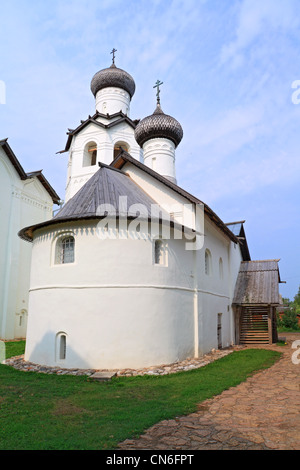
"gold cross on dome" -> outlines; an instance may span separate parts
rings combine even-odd
[[[159,81],[161,80],[157,80],[155,86],[154,84],[153,88],[157,88],[157,91],[156,95],[157,99],[157,104],[160,104],[160,91],[159,86],[163,84],[164,83]]]

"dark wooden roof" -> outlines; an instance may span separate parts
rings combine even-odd
[[[196,204],[203,204],[205,213],[218,228],[228,237],[235,243],[239,243],[238,239],[220,218],[204,203],[200,200],[183,189],[174,183],[165,178],[150,168],[145,165],[134,158],[124,150],[121,150],[120,154],[117,157],[110,165],[116,168],[122,169],[124,165],[128,162],[134,165],[150,175],[154,178],[170,188],[185,198],[189,201]]]
[[[39,224],[26,227],[19,232],[19,236],[28,241],[32,241],[34,230],[44,227],[59,223],[78,220],[99,219],[108,216],[135,218],[138,216],[147,220],[151,218],[151,205],[158,203],[147,194],[127,175],[123,172],[104,164],[100,164],[100,168],[87,182],[63,207],[52,219]],[[144,212],[140,213],[135,210],[128,210],[135,204],[142,204]],[[161,220],[170,220],[170,216],[161,208]],[[127,198],[126,205],[122,205],[122,196]]]
[[[55,204],[59,204],[60,198],[43,174],[41,170],[26,173],[11,148],[7,141],[7,138],[0,140],[0,145],[3,149],[11,163],[17,172],[21,180],[24,180],[36,177],[41,183],[49,194]]]
[[[80,219],[99,218],[109,214],[99,212],[98,207],[107,204],[111,204],[116,210],[116,216],[121,215],[121,209],[119,206],[119,196],[127,196],[128,208],[133,204],[141,204],[148,209],[148,218],[152,214],[149,211],[151,204],[158,204],[146,193],[122,170],[123,166],[128,162],[138,167],[143,171],[149,174],[191,202],[198,204],[203,204],[205,212],[215,225],[230,239],[236,243],[240,243],[237,238],[211,209],[201,201],[132,157],[126,152],[122,150],[119,155],[110,165],[100,164],[101,168],[86,183],[65,205],[56,215],[53,219],[44,223],[22,229],[19,233],[20,237],[32,242],[33,235],[33,231],[42,227],[57,223]],[[170,220],[172,224],[177,225],[174,220]],[[170,216],[165,213],[168,221]],[[133,215],[127,214],[127,218]],[[161,210],[162,215],[165,212]]]
[[[109,67],[101,70],[96,73],[93,77],[91,83],[91,90],[94,96],[96,97],[97,92],[103,88],[112,87],[120,88],[127,91],[131,99],[135,92],[135,83],[133,77],[127,72],[122,69],[118,68],[114,63]]]
[[[67,133],[68,137],[66,145],[64,150],[57,152],[57,155],[68,151],[71,145],[73,137],[77,134],[89,124],[92,123],[104,129],[108,129],[113,127],[123,122],[128,123],[134,130],[139,121],[140,120],[132,120],[125,114],[121,111],[110,115],[108,114],[104,114],[97,112],[92,116],[88,116],[87,120],[82,120],[79,126],[75,129],[69,129]],[[97,121],[98,116],[110,121],[108,124],[104,124],[101,122]]]
[[[280,277],[278,263],[279,260],[260,260],[256,261],[242,261],[240,268],[235,288],[233,304],[238,305],[279,305],[280,301],[279,294],[279,289]]]
[[[183,136],[183,131],[181,126],[179,122],[174,118],[164,113],[161,108],[160,104],[158,104],[153,114],[142,119],[136,127],[135,132],[135,138],[140,147],[143,147],[144,143],[149,140],[155,138],[166,138],[170,140],[174,143],[175,147],[177,147],[181,141]]]
[[[56,220],[63,218],[84,218],[93,216],[118,215],[129,216],[128,210],[120,205],[120,197],[126,196],[127,200],[127,209],[134,204],[142,204],[147,210],[147,218],[151,216],[151,204],[158,204],[123,172],[114,169],[102,163],[100,168],[88,181],[65,205],[57,214],[53,219]],[[112,207],[116,210],[111,212]]]

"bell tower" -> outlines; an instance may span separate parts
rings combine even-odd
[[[116,49],[112,49],[112,63],[110,67],[98,71],[91,80],[91,90],[95,98],[95,114],[82,121],[76,129],[69,129],[67,145],[63,152],[68,151],[69,155],[65,200],[66,202],[77,193],[77,192],[99,168],[98,163],[101,162],[109,165],[121,151],[121,147],[127,151],[135,158],[140,161],[142,152],[134,137],[134,131],[138,121],[131,120],[129,116],[131,100],[135,92],[135,83],[131,75],[115,65],[115,55]]]

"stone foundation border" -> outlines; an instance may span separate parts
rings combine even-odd
[[[91,376],[96,373],[101,372],[114,372],[116,377],[124,376],[131,377],[129,376],[151,375],[155,376],[171,374],[182,371],[186,371],[199,368],[204,366],[231,353],[235,350],[244,348],[241,346],[235,346],[220,350],[214,350],[198,358],[190,358],[170,364],[157,365],[145,368],[135,369],[116,369],[112,370],[104,369],[66,369],[59,367],[50,367],[29,362],[24,360],[24,355],[17,356],[6,359],[3,364],[10,366],[18,370],[28,372],[28,371],[48,374],[82,376]]]

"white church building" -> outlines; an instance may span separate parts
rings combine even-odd
[[[59,204],[60,199],[41,171],[42,170],[26,173],[8,142],[7,138],[0,140],[0,212],[1,216],[0,233],[0,340],[7,340],[24,338],[26,333],[28,306],[29,277],[31,261],[31,244],[25,243],[18,236],[18,232],[24,225],[38,223],[52,218],[54,204]]]
[[[25,360],[49,366],[102,369],[137,368],[170,363],[190,357],[199,357],[214,348],[227,347],[239,341],[253,340],[253,329],[245,330],[244,318],[259,319],[266,328],[262,337],[259,331],[256,341],[269,342],[276,340],[274,310],[279,301],[278,285],[280,281],[277,261],[251,261],[242,221],[226,224],[203,202],[176,184],[176,149],[184,135],[179,121],[161,111],[159,83],[157,83],[157,106],[153,114],[139,121],[130,119],[130,103],[135,91],[135,82],[127,72],[115,66],[114,57],[112,65],[94,75],[90,84],[96,106],[95,113],[69,132],[64,152],[69,153],[66,187],[65,204],[53,218],[42,222],[29,224],[19,232],[20,238],[32,244],[32,255]],[[252,280],[256,286],[249,295],[248,287]]]

